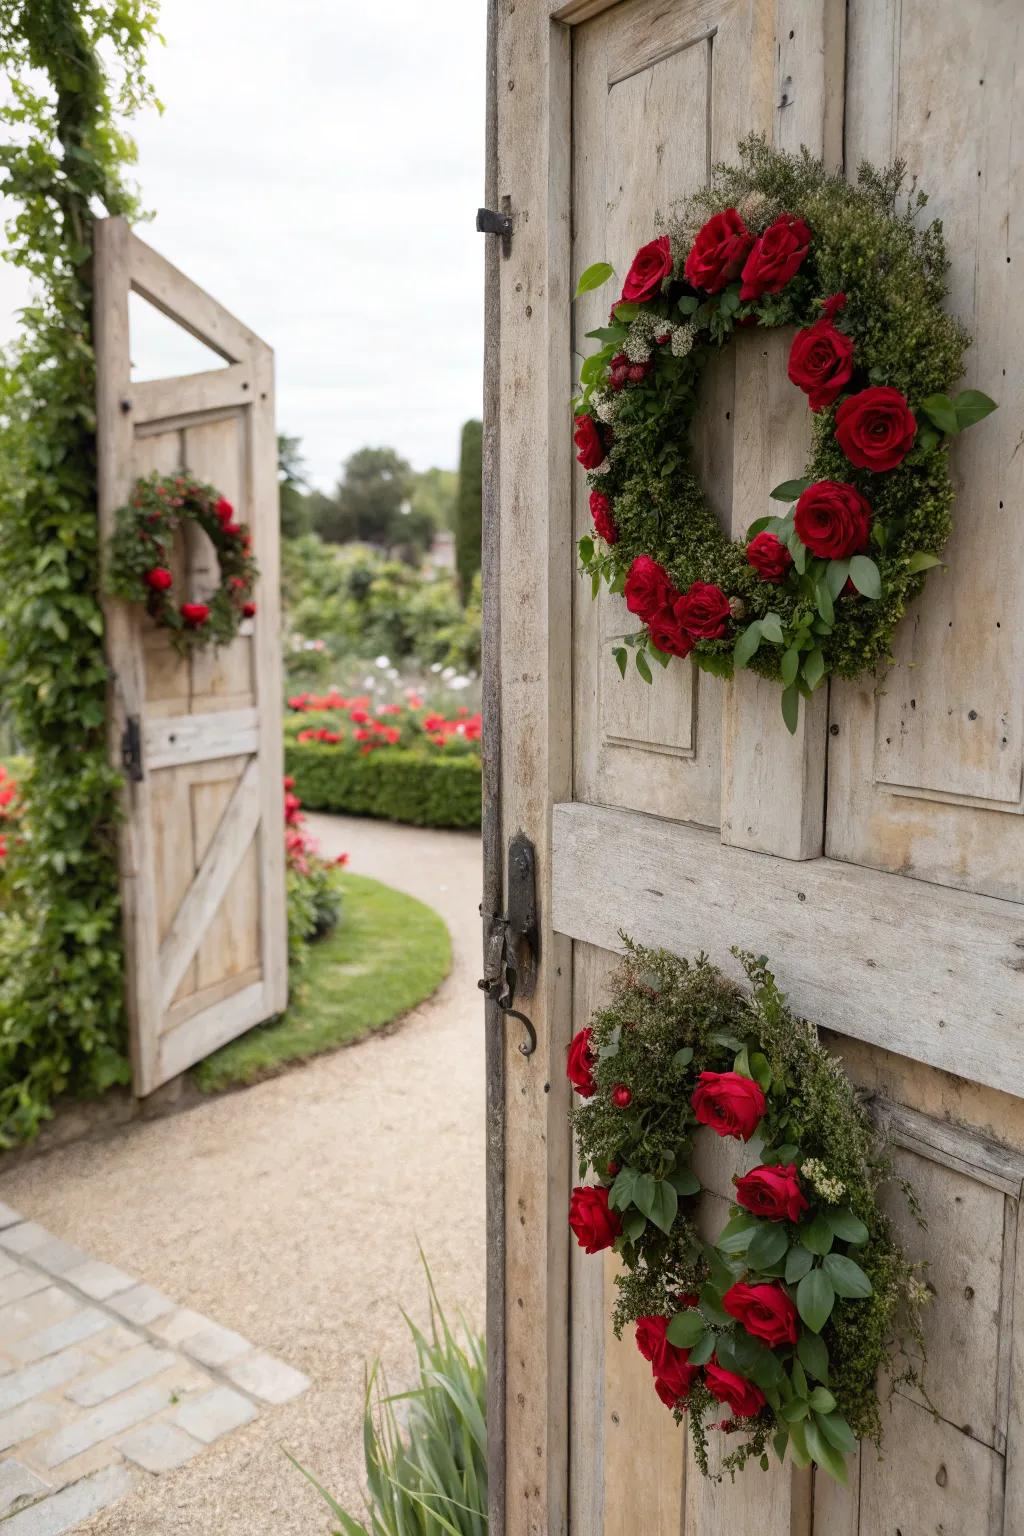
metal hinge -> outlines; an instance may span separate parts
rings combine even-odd
[[[507,883],[507,914],[493,914],[485,949],[485,976],[477,984],[505,1015],[520,1020],[527,1033],[527,1039],[518,1046],[524,1056],[533,1055],[537,1044],[536,1030],[529,1018],[513,1006],[517,991],[530,995],[534,987],[539,956],[539,928],[536,898],[535,850],[531,842],[521,833],[509,843]]]
[[[144,775],[142,756],[142,741],[140,723],[138,716],[127,716],[121,740],[122,764],[131,782],[142,782]]]

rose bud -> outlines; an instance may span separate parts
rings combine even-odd
[[[627,1108],[630,1104],[632,1100],[632,1094],[630,1089],[625,1084],[616,1084],[613,1088],[611,1098],[616,1107],[623,1108]]]
[[[168,569],[159,566],[152,568],[145,573],[144,581],[153,591],[165,591],[171,587],[173,578],[171,573]]]

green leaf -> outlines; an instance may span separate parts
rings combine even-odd
[[[748,1048],[745,1044],[734,1059],[733,1070],[739,1075],[743,1076],[749,1080],[753,1080],[753,1074],[750,1067],[749,1052]]]
[[[691,654],[691,660],[699,669],[711,675],[729,679],[733,674],[733,664],[731,655],[724,656],[720,654],[703,652],[695,649]]]
[[[787,1430],[781,1429],[773,1436],[772,1442],[773,1448],[780,1463],[784,1461],[785,1456],[789,1441],[789,1436]]]
[[[626,324],[634,320],[639,312],[639,304],[631,301],[618,301],[612,306],[616,320]]]
[[[948,435],[955,435],[960,428],[956,409],[951,399],[946,394],[936,393],[920,401],[920,408],[941,432]]]
[[[856,1262],[845,1255],[830,1253],[823,1259],[823,1271],[827,1276],[836,1294],[844,1298],[863,1299],[871,1295],[873,1287],[868,1276]]]
[[[685,295],[678,300],[677,307],[680,313],[685,316],[689,316],[695,313],[699,305],[699,299],[691,295]]]
[[[578,298],[583,294],[596,289],[603,285],[614,273],[614,269],[611,264],[603,261],[594,263],[587,267],[579,277],[575,291],[574,298]]]
[[[807,1372],[821,1382],[828,1382],[828,1354],[825,1342],[815,1333],[802,1333],[797,1343],[797,1355]]]
[[[797,645],[791,645],[783,654],[780,665],[780,673],[783,683],[787,687],[793,684],[798,673],[800,662],[800,653]]]
[[[768,1269],[780,1260],[788,1246],[788,1237],[782,1224],[767,1224],[761,1226],[751,1241],[747,1250],[747,1263],[751,1268],[761,1270]]]
[[[797,1358],[792,1364],[792,1379],[794,1388],[799,1396],[805,1398],[809,1397],[809,1387],[804,1369]]]
[[[868,555],[854,555],[850,561],[850,578],[858,591],[867,598],[877,601],[881,596],[881,580],[877,565]]]
[[[807,1400],[801,1397],[795,1397],[781,1407],[781,1415],[788,1424],[792,1425],[808,1418],[811,1411]]]
[[[635,1188],[639,1175],[638,1171],[627,1165],[623,1165],[620,1169],[611,1187],[609,1195],[609,1204],[612,1209],[623,1211],[633,1202]]]
[[[613,649],[613,655],[621,676],[624,679],[627,665],[627,650],[623,647],[617,647]]]
[[[808,1452],[817,1465],[842,1484],[846,1484],[848,1480],[848,1471],[845,1459],[842,1455],[823,1435],[816,1421],[812,1419],[804,1426]]]
[[[760,622],[761,632],[769,642],[777,645],[783,643],[783,632],[780,618],[777,613],[770,611],[764,615]]]
[[[813,482],[807,478],[800,478],[783,482],[770,492],[771,499],[787,502],[794,502]]]
[[[813,1265],[813,1255],[799,1243],[790,1247],[786,1257],[785,1279],[787,1284],[794,1285],[808,1272]]]
[[[813,1410],[824,1415],[831,1413],[835,1409],[836,1401],[832,1393],[823,1386],[819,1385],[814,1388],[809,1397],[809,1401]]]
[[[832,1445],[840,1451],[849,1454],[856,1449],[857,1441],[846,1420],[840,1414],[833,1412],[826,1415],[816,1415],[816,1421],[821,1432]]]
[[[818,687],[825,675],[825,664],[822,651],[818,648],[814,648],[808,655],[804,663],[803,674],[808,686],[812,691]]]
[[[826,581],[819,581],[816,586],[815,590],[817,609],[823,621],[831,626],[834,622],[835,614],[833,598]]]
[[[679,1348],[689,1349],[701,1339],[707,1330],[705,1321],[697,1310],[688,1310],[673,1317],[668,1326],[667,1335],[668,1342]]]
[[[706,1364],[710,1359],[715,1350],[718,1336],[712,1330],[708,1330],[704,1335],[691,1349],[689,1355],[689,1363],[696,1366]]]
[[[743,1253],[750,1245],[757,1229],[757,1222],[752,1218],[733,1218],[727,1225],[717,1239],[716,1246],[721,1253],[729,1255]]]
[[[628,1211],[623,1218],[623,1232],[630,1241],[636,1241],[646,1228],[648,1219],[639,1211],[634,1208]]]
[[[592,537],[584,536],[579,541],[578,549],[581,560],[584,565],[589,565],[593,558],[595,547]]]
[[[908,562],[908,571],[913,574],[943,564],[938,556],[924,551],[919,551],[912,555]]]
[[[669,1174],[668,1179],[679,1196],[683,1197],[695,1195],[700,1192],[701,1188],[700,1180],[690,1168],[683,1168]]]
[[[783,719],[790,734],[795,734],[797,727],[799,715],[799,694],[795,684],[786,687],[781,696],[781,707]]]
[[[792,1462],[799,1468],[808,1466],[811,1459],[807,1447],[804,1425],[799,1423],[790,1425],[790,1436],[792,1448]]]
[[[759,533],[774,526],[779,520],[773,515],[767,515],[754,520],[749,526],[746,532],[746,540],[749,541]]]
[[[820,1256],[828,1253],[833,1246],[834,1232],[828,1216],[823,1212],[818,1212],[810,1222],[800,1228],[800,1240],[812,1253]]]
[[[739,669],[745,667],[756,653],[760,645],[762,636],[762,628],[760,620],[754,620],[738,637],[735,645],[733,658],[735,667]]]
[[[694,1051],[692,1047],[687,1046],[682,1048],[675,1053],[672,1059],[672,1066],[675,1071],[681,1071],[693,1061],[694,1055]]]
[[[700,1307],[707,1320],[725,1327],[731,1326],[734,1320],[723,1308],[720,1295],[712,1285],[706,1284],[700,1289]]]
[[[668,1235],[676,1216],[678,1207],[678,1197],[675,1188],[666,1180],[656,1180],[649,1175],[641,1175],[633,1196],[633,1203],[662,1231]]]
[[[855,1246],[861,1246],[867,1242],[869,1234],[867,1226],[848,1208],[829,1210],[824,1213],[836,1237]]]
[[[750,1069],[754,1079],[762,1089],[766,1094],[772,1081],[772,1074],[770,1065],[764,1053],[756,1051],[750,1055]]]
[[[621,325],[608,325],[610,326],[599,327],[586,333],[587,338],[599,340],[603,343],[619,344],[625,340],[628,334],[628,327]]]
[[[961,391],[953,402],[958,428],[962,430],[976,423],[997,409],[997,403],[980,391],[974,390]]]
[[[645,655],[642,651],[638,650],[635,655],[636,669],[644,681],[649,684],[653,682],[653,677]]]
[[[844,560],[829,561],[825,574],[825,583],[833,599],[837,600],[849,577],[849,560]]]
[[[835,1292],[831,1281],[822,1269],[811,1269],[798,1284],[796,1299],[797,1307],[802,1320],[814,1333],[819,1333],[827,1321],[834,1306]]]

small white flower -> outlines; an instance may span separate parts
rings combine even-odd
[[[439,674],[441,671],[441,663],[435,663],[430,666],[430,671],[435,674]]]
[[[592,474],[604,474],[608,473],[610,466],[609,459],[606,457],[601,463],[588,472]]]
[[[397,680],[400,674],[397,668],[389,667],[387,674],[388,678],[392,680]]]
[[[372,690],[376,687],[376,680],[373,675],[367,675],[363,681],[363,687]]]
[[[612,392],[601,392],[593,397],[594,410],[599,420],[605,423],[611,423],[614,419],[617,412],[619,400],[618,395]]]
[[[386,655],[379,655],[375,660],[375,665],[380,669],[387,669],[390,665],[390,658]]]
[[[679,326],[673,329],[671,337],[671,351],[673,355],[679,357],[686,356],[692,349],[696,335],[696,328],[690,324]]]
[[[442,668],[441,675],[444,680],[449,681],[456,676],[456,669],[450,666]]]
[[[456,676],[450,680],[450,687],[454,690],[461,690],[469,686],[469,678],[462,676]]]

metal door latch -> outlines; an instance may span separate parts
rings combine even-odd
[[[122,764],[131,782],[141,782],[144,777],[142,758],[142,741],[139,717],[133,715],[127,717],[122,735],[121,746]]]
[[[508,915],[493,914],[485,950],[485,975],[477,984],[505,1015],[520,1020],[527,1034],[527,1039],[518,1046],[524,1056],[533,1055],[537,1044],[536,1030],[527,1016],[513,1006],[517,990],[529,995],[535,984],[539,942],[535,876],[535,851],[531,842],[522,834],[517,834],[509,844],[507,881],[508,893]]]
[[[506,212],[499,212],[484,208],[479,208],[476,217],[476,230],[483,233],[500,235],[503,239],[509,239],[512,234],[512,219],[510,214]]]

